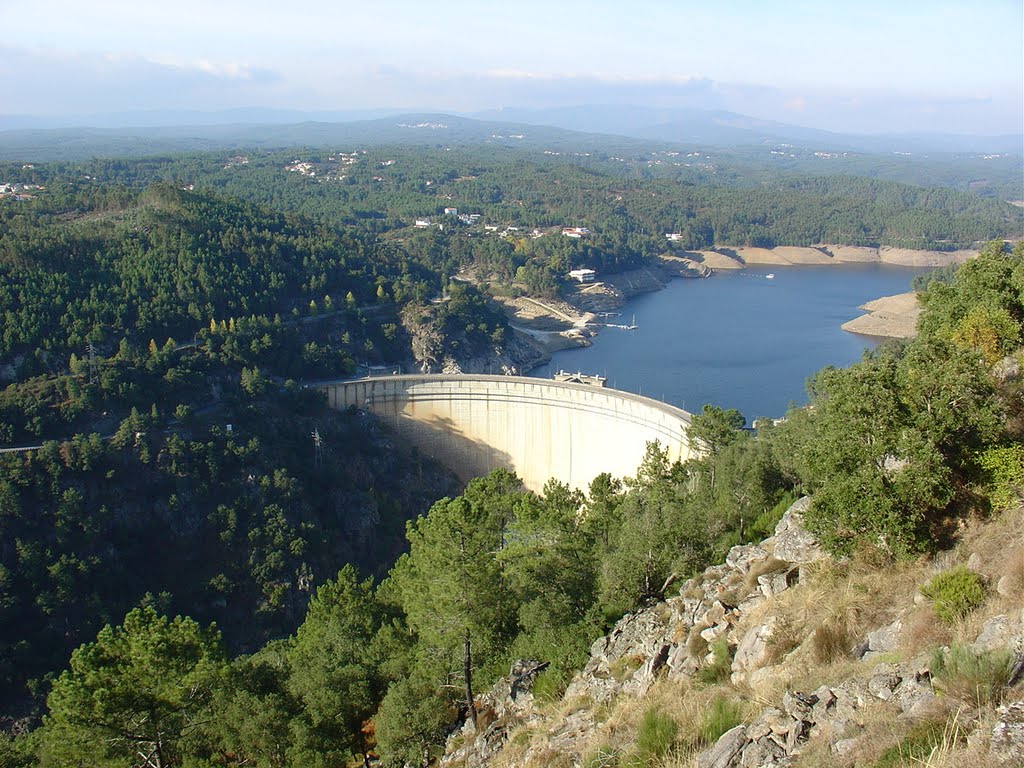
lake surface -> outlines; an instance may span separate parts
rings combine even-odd
[[[706,403],[740,410],[749,422],[760,416],[781,417],[791,403],[806,403],[805,380],[825,365],[846,366],[860,359],[864,350],[879,340],[844,332],[841,324],[864,313],[856,307],[875,298],[909,291],[912,279],[921,269],[872,264],[843,266],[751,268],[733,273],[718,273],[707,279],[673,279],[663,290],[635,297],[621,310],[622,316],[608,321],[631,324],[634,314],[638,330],[602,329],[591,347],[556,352],[549,365],[536,369],[528,375],[547,378],[560,369],[607,376],[609,386],[659,399],[695,413]]]

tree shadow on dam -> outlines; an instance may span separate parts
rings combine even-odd
[[[433,416],[428,419],[415,419],[404,414],[390,415],[375,413],[381,424],[400,439],[454,472],[462,482],[467,482],[475,477],[484,476],[497,467],[516,471],[512,455],[482,440],[470,436],[448,417]]]

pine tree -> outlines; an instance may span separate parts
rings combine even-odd
[[[476,723],[472,673],[495,652],[500,650],[507,638],[511,617],[511,604],[497,557],[501,542],[501,527],[487,505],[461,497],[456,499],[443,499],[434,505],[428,515],[410,523],[407,532],[411,551],[396,564],[393,578],[410,626],[423,644],[452,660],[460,657],[466,707],[471,720]]]
[[[100,631],[95,642],[81,646],[71,655],[70,666],[56,681],[47,699],[48,712],[41,735],[43,753],[53,764],[107,766],[134,765],[140,756],[157,768],[180,764],[181,740],[197,723],[198,717],[227,668],[219,633],[211,626],[205,630],[189,618],[159,616],[152,607],[131,610],[119,627],[107,626]]]

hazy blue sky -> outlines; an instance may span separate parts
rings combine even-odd
[[[504,0],[500,2],[378,0],[366,3],[333,0],[0,0],[0,113],[54,115],[154,109],[216,109],[253,106],[314,110],[405,108],[469,111],[499,107],[613,103],[717,107],[806,125],[863,131],[918,130],[990,133],[1020,132],[1024,97],[1024,17],[1021,0],[815,2],[751,0],[692,2],[685,0]]]

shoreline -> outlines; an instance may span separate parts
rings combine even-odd
[[[680,251],[675,258],[714,269],[744,269],[750,266],[794,266],[868,264],[873,263],[915,267],[938,267],[962,263],[978,255],[978,250],[941,251],[900,248],[889,246],[872,247],[829,244],[817,244],[810,246],[781,246],[770,248],[739,246],[735,247],[717,246],[709,250],[691,251]]]
[[[961,263],[975,256],[977,251],[936,252],[884,247],[829,246],[839,257],[824,254],[820,247],[742,248],[697,252],[685,252],[687,256],[661,256],[657,264],[608,276],[606,280],[576,286],[572,295],[561,299],[536,299],[525,297],[500,299],[513,329],[533,343],[545,357],[562,350],[591,346],[591,341],[608,323],[602,321],[601,315],[623,309],[629,300],[641,294],[661,290],[674,278],[691,279],[713,277],[718,270],[743,271],[749,269],[832,266],[842,268],[870,264],[883,266],[928,268]],[[866,314],[841,323],[842,331],[874,338],[911,338],[916,332],[916,321],[920,311],[913,292],[878,298],[859,306]],[[689,257],[699,254],[706,260],[699,262]],[[529,370],[534,370],[548,363],[543,362]]]
[[[840,327],[845,331],[859,335],[880,338],[908,339],[915,336],[917,321],[921,311],[916,292],[909,292],[881,297],[863,304],[858,308],[865,310],[865,314],[844,323]]]
[[[747,247],[720,247],[705,251],[678,251],[659,256],[656,263],[637,269],[608,275],[604,280],[574,285],[570,296],[554,299],[538,299],[530,297],[495,297],[503,308],[514,333],[524,343],[536,350],[534,365],[520,368],[524,375],[549,364],[554,353],[570,349],[588,347],[604,327],[621,324],[622,309],[635,296],[662,289],[675,278],[709,278],[721,271],[763,270],[767,268],[879,265],[896,267],[931,268],[963,263],[977,255],[977,250],[963,250],[946,252],[895,248],[890,246],[870,247],[820,244],[808,247],[786,246],[771,249]],[[915,336],[917,318],[920,313],[915,293],[910,292],[877,298],[859,306],[866,313],[840,324],[842,331],[859,336],[877,339],[905,339]]]
[[[605,376],[609,386],[659,398],[684,408],[701,402],[736,408],[746,415],[782,417],[791,401],[806,402],[805,379],[827,365],[844,367],[860,360],[866,348],[872,348],[882,340],[841,330],[841,325],[862,314],[856,307],[880,296],[905,292],[920,269],[886,265],[855,265],[839,271],[818,267],[795,270],[754,266],[743,272],[726,273],[707,283],[671,281],[662,292],[638,296],[619,311],[622,315],[607,322],[629,325],[635,312],[638,330],[599,329],[591,350],[556,352],[550,364],[529,369],[528,376],[548,378],[561,369]]]

